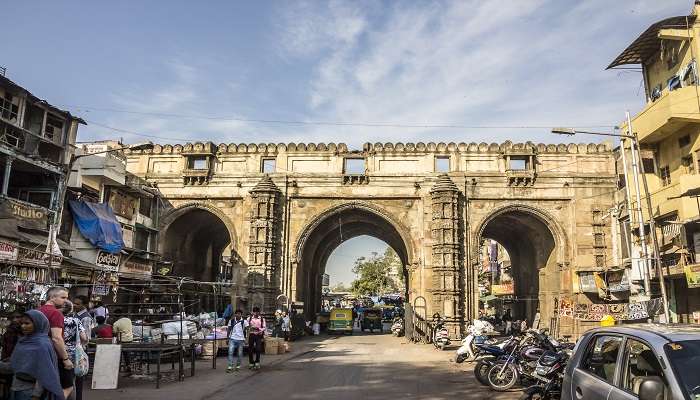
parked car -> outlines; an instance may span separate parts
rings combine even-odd
[[[660,324],[632,324],[594,329],[585,333],[578,341],[565,373],[562,390],[562,400],[583,400],[594,399],[625,400],[629,399],[652,400],[660,399],[671,400],[700,400],[700,325]]]

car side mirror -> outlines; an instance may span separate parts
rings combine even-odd
[[[665,391],[665,385],[663,381],[660,377],[656,376],[648,376],[650,377],[645,377],[640,386],[639,391],[639,400],[663,400]]]

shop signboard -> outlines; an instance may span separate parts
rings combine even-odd
[[[18,243],[11,241],[6,241],[2,240],[4,241],[0,241],[0,260],[13,260],[11,261],[17,260],[18,254]]]
[[[606,274],[607,282],[606,282],[608,290],[611,292],[622,292],[630,290],[630,285],[628,277],[626,270],[616,270],[612,271],[608,271]]]
[[[580,291],[583,293],[597,293],[598,291],[594,274],[591,272],[583,272],[579,274],[579,279]]]
[[[19,247],[17,260],[22,264],[41,267],[46,267],[59,268],[63,260],[61,255],[50,254],[43,251]]]
[[[105,270],[112,272],[117,272],[119,268],[121,261],[121,254],[117,253],[115,254],[99,250],[97,254],[95,264]]]
[[[0,218],[13,218],[17,221],[17,225],[30,229],[36,229],[43,230],[47,229],[48,223],[48,209],[27,203],[14,200],[7,198],[0,200]]]
[[[505,295],[513,294],[514,292],[514,287],[512,282],[508,283],[492,285],[491,288],[491,294],[498,296]]]
[[[150,277],[152,274],[152,264],[147,262],[140,262],[132,259],[128,259],[124,262],[123,262],[119,269],[119,273],[123,273],[145,277]]]
[[[687,265],[684,267],[687,283],[688,288],[700,288],[700,264],[693,264],[691,265]]]

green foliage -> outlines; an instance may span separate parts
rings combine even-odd
[[[351,289],[353,293],[359,296],[373,296],[395,292],[399,290],[395,282],[390,276],[393,265],[399,265],[399,276],[402,283],[403,278],[401,263],[398,256],[392,248],[388,247],[384,254],[380,255],[373,251],[371,258],[360,257],[355,261],[355,265],[352,270],[359,278],[352,282]]]

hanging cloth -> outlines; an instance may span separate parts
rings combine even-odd
[[[83,236],[94,246],[110,253],[119,253],[124,246],[121,224],[117,220],[112,210],[107,203],[94,203],[82,200],[71,200],[69,203],[76,225]]]

